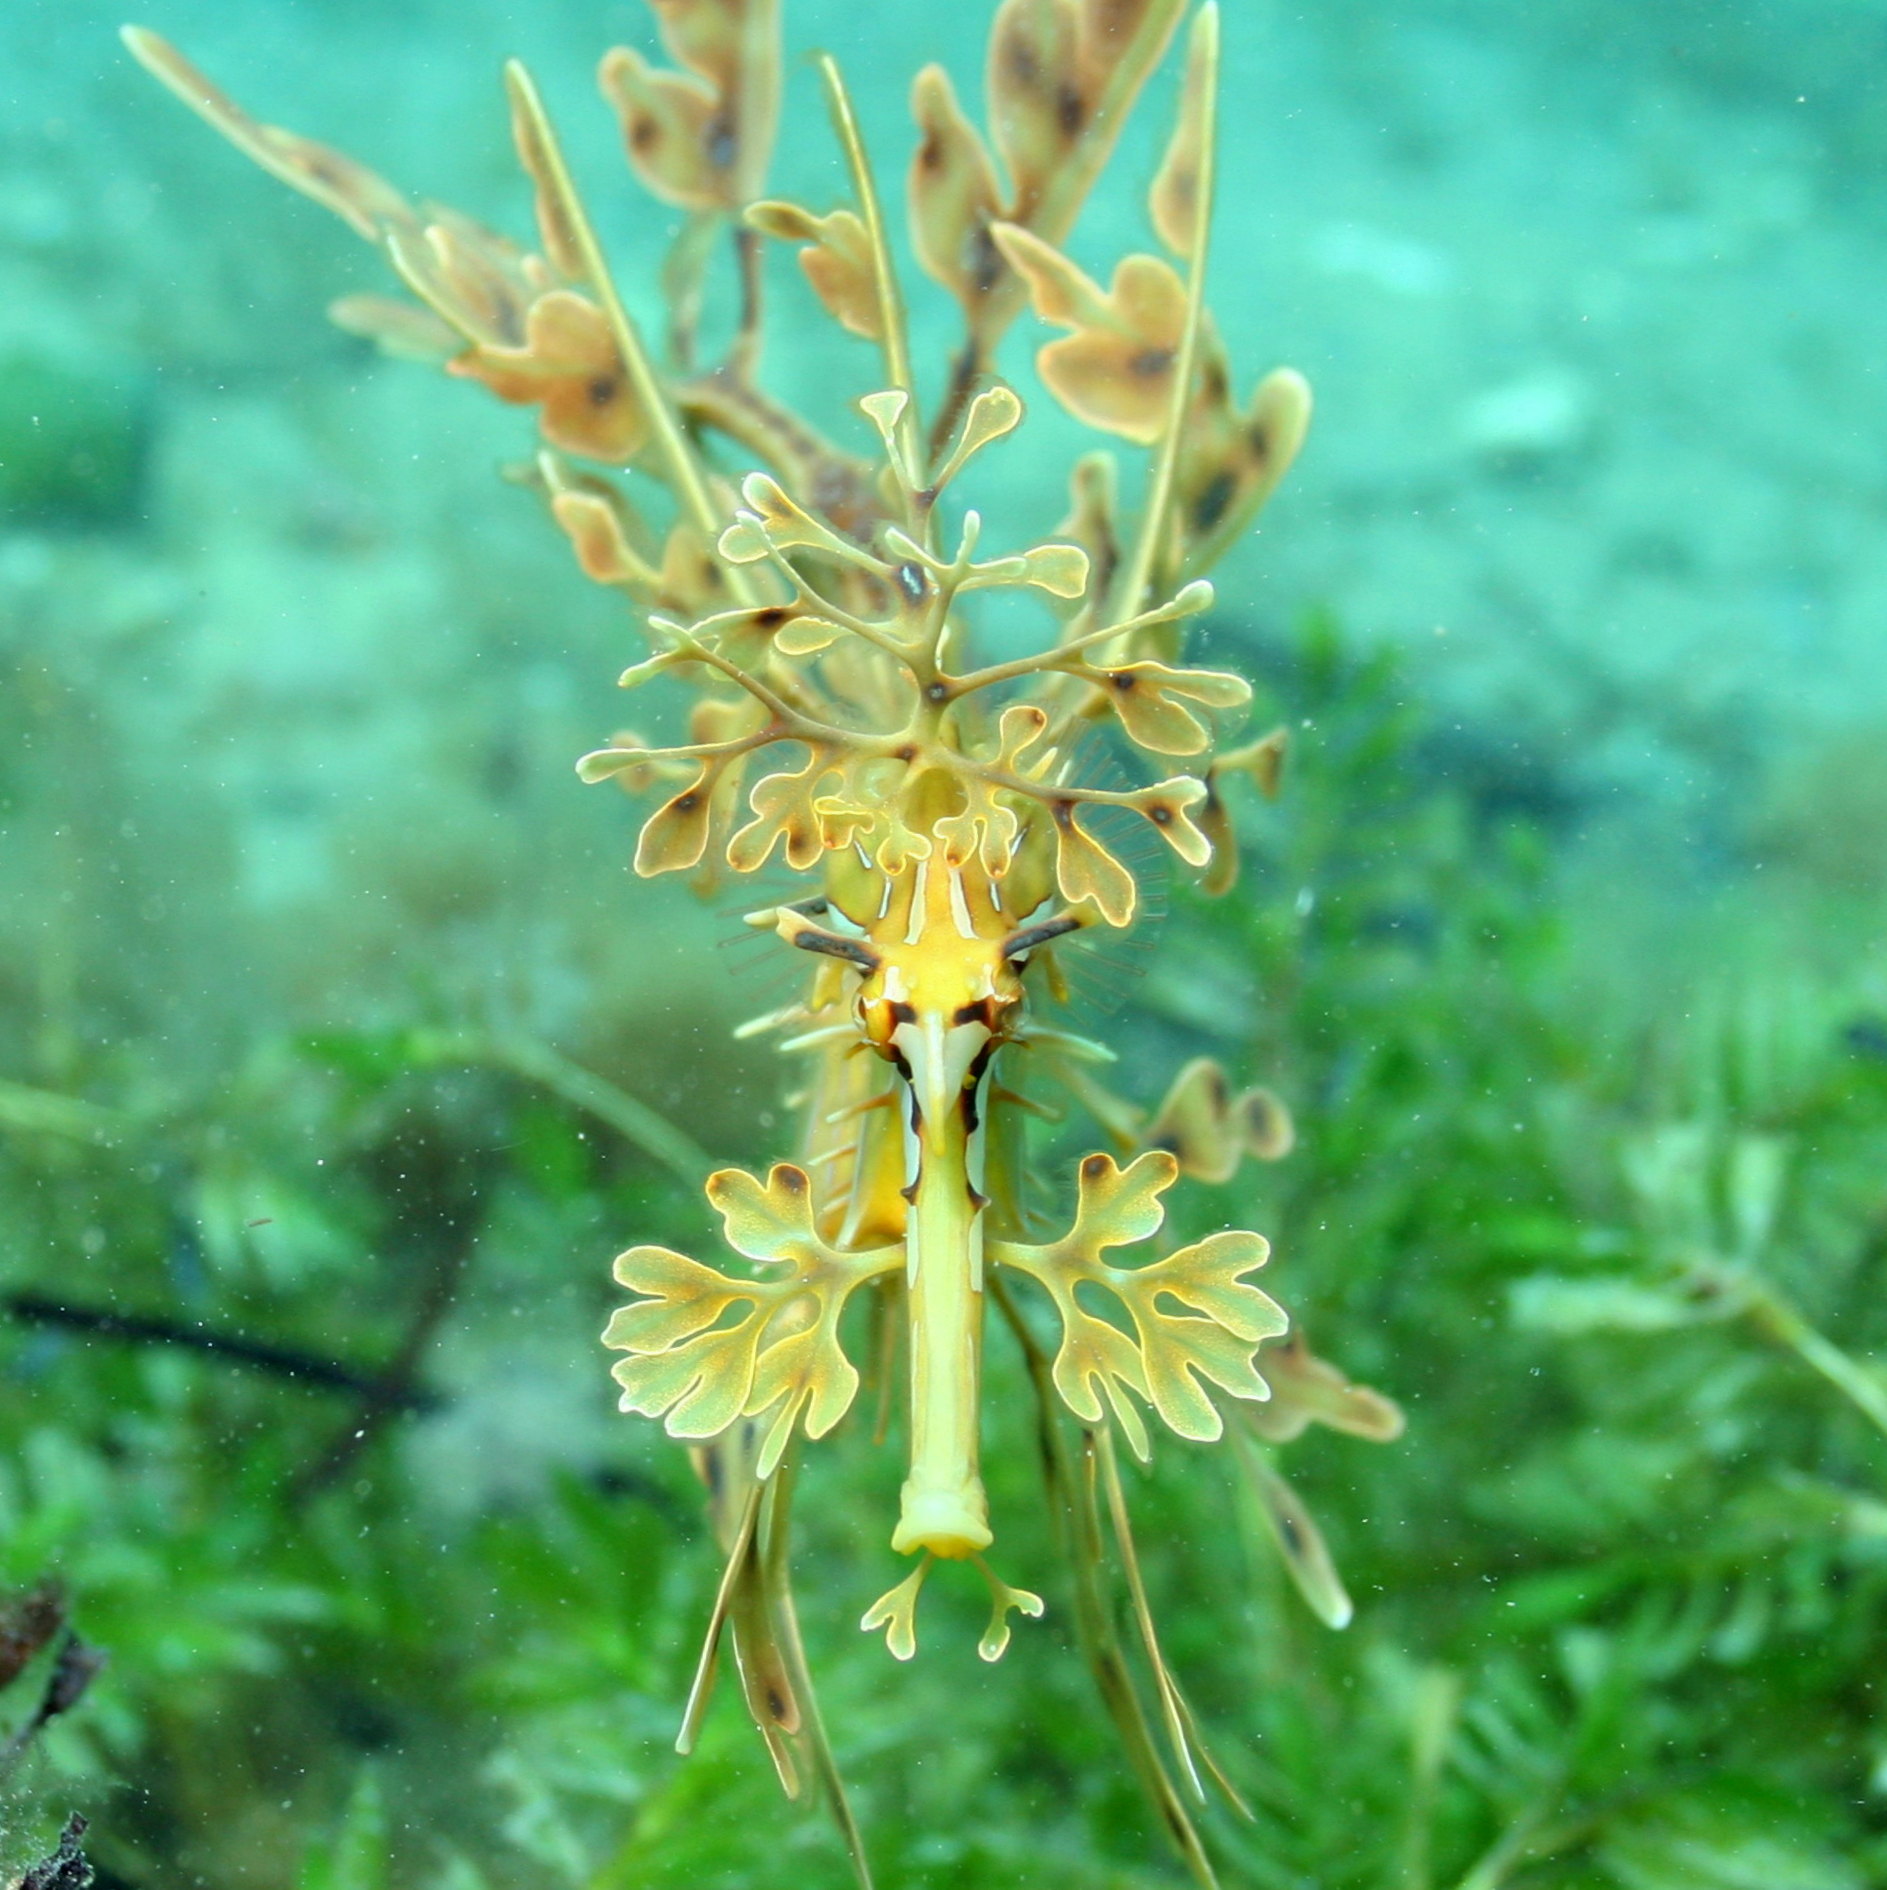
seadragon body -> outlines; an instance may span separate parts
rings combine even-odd
[[[1066,256],[1068,230],[1185,11],[1185,0],[1001,0],[991,35],[986,138],[936,66],[917,75],[908,209],[917,259],[961,308],[965,338],[935,390],[919,387],[878,191],[837,66],[818,62],[853,190],[829,212],[760,196],[783,96],[776,0],[653,0],[676,70],[618,48],[600,70],[637,176],[684,219],[666,275],[669,326],[658,358],[611,274],[529,75],[508,71],[517,149],[536,190],[537,250],[402,194],[342,154],[251,118],[161,39],[127,28],[133,54],[223,135],[381,248],[411,299],[349,296],[332,311],[343,326],[539,411],[540,452],[525,470],[589,578],[626,598],[650,645],[621,681],[678,690],[687,707],[679,741],[623,733],[579,763],[582,776],[657,797],[635,845],[635,872],[739,880],[781,861],[802,889],[750,918],[812,959],[802,1000],[754,1024],[806,1062],[798,1159],[706,1179],[729,1256],[718,1266],[651,1244],[621,1254],[615,1276],[633,1297],[607,1327],[623,1403],[694,1447],[726,1560],[680,1742],[690,1745],[730,1638],[745,1699],[789,1793],[819,1780],[869,1881],[804,1665],[787,1574],[794,1472],[802,1446],[835,1430],[858,1398],[861,1337],[883,1382],[904,1372],[908,1467],[890,1547],[916,1563],[863,1617],[908,1659],[920,1586],[936,1562],[973,1562],[994,1599],[983,1656],[1002,1654],[1011,1613],[1043,1610],[984,1560],[997,1529],[980,1471],[983,1343],[993,1315],[1023,1355],[1082,1643],[1137,1771],[1199,1882],[1214,1880],[1189,1809],[1214,1766],[1159,1648],[1113,1444],[1150,1456],[1150,1416],[1183,1440],[1231,1438],[1303,1593],[1335,1625],[1349,1607],[1312,1524],[1266,1456],[1312,1421],[1380,1439],[1400,1428],[1396,1408],[1314,1357],[1252,1277],[1269,1257],[1259,1234],[1228,1228],[1175,1248],[1162,1199],[1184,1176],[1225,1183],[1244,1155],[1281,1156],[1291,1139],[1281,1104],[1195,1059],[1153,1108],[1112,1093],[1092,1073],[1109,1055],[1045,1016],[1071,944],[1133,928],[1145,906],[1117,830],[1137,825],[1221,893],[1235,876],[1231,784],[1275,789],[1283,735],[1221,745],[1252,697],[1243,677],[1183,663],[1185,630],[1214,600],[1204,572],[1260,511],[1304,437],[1309,390],[1287,369],[1264,376],[1242,408],[1203,297],[1213,184],[1219,15],[1209,2],[1192,17],[1175,127],[1148,197],[1155,247],[1126,256],[1103,287]],[[1068,519],[1050,541],[982,557],[980,515],[962,499],[980,456],[1020,426],[1024,404],[996,371],[1002,337],[1025,306],[1061,332],[1036,354],[1040,381],[1075,420],[1146,455],[1137,516],[1122,508],[1114,454],[1091,452],[1072,468]],[[765,238],[791,243],[818,303],[879,355],[841,447],[770,397],[760,370]],[[1027,1115],[1085,1111],[1106,1144],[1075,1159],[1063,1231],[1047,1236],[1023,1189]],[[739,308],[725,357],[703,367],[697,317],[712,243],[730,235]],[[980,656],[989,599],[1033,604],[1045,634]],[[1124,1592],[1157,1707],[1143,1708],[1115,1623]],[[1100,786],[1084,755],[1112,748],[1144,784]]]

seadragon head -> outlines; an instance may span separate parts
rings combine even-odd
[[[916,1122],[937,1116],[978,1084],[996,1048],[1012,1037],[1025,1012],[1024,975],[1033,956],[1048,943],[1082,928],[1084,917],[1041,899],[1019,926],[1005,901],[1005,884],[974,861],[956,860],[941,843],[896,876],[878,876],[851,911],[832,895],[777,909],[768,917],[787,942],[854,967],[858,975],[850,1012],[859,1040],[896,1068],[917,1103]]]

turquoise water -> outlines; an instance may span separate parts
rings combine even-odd
[[[1210,1564],[1250,1589],[1270,1707],[1221,1671],[1206,1578],[1161,1566],[1262,1815],[1231,1847],[1228,1883],[1853,1887],[1886,1882],[1880,1437],[1762,1348],[1615,1354],[1523,1282],[1621,1253],[1695,1257],[1703,1223],[1788,1214],[1773,1263],[1842,1347],[1879,1358],[1887,880],[1887,10],[1876,1],[1291,7],[1230,0],[1214,310],[1243,385],[1288,362],[1317,392],[1310,444],[1257,531],[1223,566],[1209,647],[1297,729],[1302,763],[1233,915],[1169,926],[1135,1054],[1279,1061],[1308,1151],[1257,1196],[1302,1242],[1348,1365],[1431,1413],[1428,1451],[1360,1469],[1332,1445],[1308,1476],[1379,1617],[1326,1656],[1272,1576]],[[133,66],[97,5],[8,0],[0,24],[0,1069],[10,1325],[0,1323],[0,1586],[60,1570],[108,1675],[0,1787],[0,1872],[46,1850],[66,1808],[89,1811],[104,1883],[308,1886],[842,1882],[841,1854],[772,1792],[731,1704],[693,1775],[665,1752],[711,1570],[676,1453],[614,1415],[595,1341],[613,1247],[690,1212],[660,1168],[517,1065],[517,1043],[556,1046],[715,1150],[760,1160],[788,1133],[774,1061],[726,1027],[777,998],[725,950],[730,914],[629,880],[630,809],[570,772],[623,713],[609,685],[640,642],[501,468],[531,447],[528,419],[328,327],[329,299],[385,285],[369,248],[228,150]],[[591,75],[605,45],[655,43],[639,7],[174,3],[145,16],[258,115],[345,148],[409,190],[527,233],[498,74],[514,53],[535,70],[636,312],[653,327],[671,215],[634,191]],[[843,1604],[801,1603],[835,1675],[830,1716],[886,1844],[890,1885],[1168,1882],[1077,1681],[1040,1662],[907,1680],[853,1650]],[[18,1305],[50,1298],[352,1359],[387,1357],[427,1294],[430,1411],[348,1442],[346,1398],[237,1375],[175,1343],[73,1333]],[[977,97],[982,8],[788,6],[788,44],[839,56],[891,194],[907,156],[906,75],[935,56]],[[1026,317],[1004,357],[1033,413],[981,500],[1007,544],[1052,530],[1076,433],[1033,384]],[[782,288],[770,373],[836,434],[875,366]],[[1071,247],[1098,274],[1137,234],[1169,73]],[[778,187],[821,206],[843,187],[810,70],[792,66]],[[1761,1539],[1689,1537],[1635,1557],[1682,1478]],[[850,1566],[854,1489],[839,1486],[808,1547],[814,1592]],[[913,310],[920,368],[940,379],[952,319],[937,297]],[[1618,1565],[1588,1612],[1554,1613],[1547,1577]],[[1439,1363],[1395,1254],[1439,1268]],[[1554,1797],[1539,1782],[1590,1758],[1568,1725],[1629,1760]],[[1783,1207],[1749,1208],[1754,1147],[1781,1151]],[[1560,1849],[1495,1855],[1538,1797]],[[1212,1534],[1211,1498],[1158,1510],[1176,1543]],[[1350,1739],[1357,1757],[1320,1809],[1317,1755]],[[1522,1628],[1474,1613],[1524,1573]],[[1641,1686],[1596,1733],[1604,1669]],[[954,1753],[925,1742],[960,1690]]]

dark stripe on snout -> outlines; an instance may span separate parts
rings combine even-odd
[[[998,1045],[992,1037],[978,1052],[968,1069],[961,1104],[965,1125],[966,1137],[975,1135],[981,1123],[980,1098],[982,1082]]]

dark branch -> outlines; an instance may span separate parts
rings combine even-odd
[[[269,1373],[328,1389],[374,1399],[413,1412],[435,1409],[441,1401],[436,1394],[407,1382],[389,1383],[385,1376],[365,1372],[336,1360],[172,1319],[67,1305],[32,1293],[15,1293],[0,1299],[0,1305],[19,1320],[138,1343],[168,1344],[213,1355]]]

